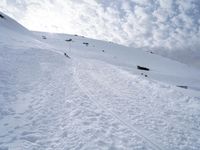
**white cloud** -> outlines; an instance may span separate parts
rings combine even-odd
[[[200,43],[200,4],[199,0],[123,0],[46,0],[1,0],[0,5],[0,10],[10,15],[27,27],[32,30],[36,30],[52,32],[61,32],[84,35],[93,38],[108,40],[119,43],[131,46],[154,48],[163,51],[172,50],[170,51],[180,50],[184,51],[189,50],[195,52],[199,51]]]

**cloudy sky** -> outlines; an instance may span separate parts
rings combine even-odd
[[[200,0],[0,0],[0,11],[1,11],[9,15],[28,28],[32,30],[36,30],[52,32],[62,32],[72,34],[78,34],[93,38],[107,40],[130,46],[141,47],[156,48],[162,50],[166,49],[172,51],[179,50],[184,51],[197,52],[200,46]]]

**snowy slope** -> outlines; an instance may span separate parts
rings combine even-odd
[[[55,34],[43,33],[35,32],[39,39],[41,39],[45,42],[51,44],[61,51],[66,52],[70,55],[80,56],[82,57],[101,60],[117,66],[124,70],[126,70],[132,73],[140,75],[142,73],[147,74],[150,78],[172,84],[172,85],[176,86],[188,86],[188,88],[196,90],[200,90],[200,71],[196,69],[175,61],[144,51],[140,49],[129,48],[124,46],[118,45],[111,43],[100,41],[89,39],[88,38],[71,35],[59,34]],[[137,65],[146,67],[150,68],[150,72],[139,71],[137,68]],[[41,36],[44,36],[48,39],[42,39]],[[88,47],[84,44],[82,43],[88,43]],[[64,41],[71,39],[73,41]]]
[[[0,150],[32,150],[36,149],[41,150],[46,149],[50,150],[81,149],[125,149],[136,149],[141,150],[148,149],[160,149],[164,150],[179,149],[196,150],[200,149],[200,77],[200,71],[175,61],[136,49],[132,49],[115,44],[86,38],[80,36],[46,33],[33,32],[29,31],[7,16],[1,13],[6,19],[0,18],[0,49]],[[137,69],[137,65],[148,67],[151,71],[142,71]],[[188,90],[176,86],[188,86]],[[71,58],[64,57],[64,53],[67,53]]]
[[[15,48],[19,47],[23,47],[28,48],[26,47],[33,48],[38,48],[42,47],[47,49],[51,49],[51,46],[48,45],[40,41],[35,38],[34,34],[21,25],[17,23],[17,22],[6,15],[0,12],[1,15],[5,17],[3,18],[0,17],[0,34],[1,32],[0,41],[0,45],[6,46],[8,47],[12,46],[13,48],[15,45]]]

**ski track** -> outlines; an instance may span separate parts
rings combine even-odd
[[[82,61],[75,61],[76,70],[79,81],[82,87],[92,98],[99,97],[95,100],[105,109],[121,119],[129,126],[137,130],[147,141],[151,138],[150,142],[156,149],[200,149],[200,143],[199,139],[200,135],[200,130],[198,115],[199,117],[198,108],[196,114],[192,113],[190,106],[186,106],[190,104],[190,101],[196,101],[197,99],[183,95],[182,93],[179,93],[169,86],[164,84],[157,84],[153,81],[148,81],[135,76],[131,75],[126,72],[122,71],[116,67],[100,61],[82,59]],[[162,93],[156,93],[156,88],[160,89]],[[175,91],[177,96],[173,95]]]
[[[6,107],[13,112],[6,115],[1,118],[0,125],[1,132],[0,135],[0,150],[45,150],[62,150],[97,149],[106,149],[111,150],[120,149],[149,150],[153,149],[152,144],[142,138],[136,133],[132,133],[130,129],[115,118],[105,110],[98,108],[82,90],[81,92],[73,73],[73,69],[69,62],[60,67],[55,66],[50,68],[48,63],[44,63],[42,67],[48,69],[39,79],[32,83],[30,83],[31,87],[30,89],[19,91],[15,95],[15,99],[14,103],[10,103],[11,105]],[[50,73],[49,68],[54,69],[54,71]],[[23,103],[23,109],[21,107]]]
[[[171,87],[167,85],[157,84],[153,81],[148,81],[143,78],[133,75],[121,70],[117,67],[101,61],[77,58],[70,60],[64,57],[67,61],[62,61],[57,64],[48,61],[53,59],[48,56],[42,59],[40,65],[44,72],[40,73],[39,78],[35,78],[27,85],[22,86],[21,82],[16,82],[14,77],[4,72],[0,74],[5,81],[0,81],[9,85],[10,89],[1,92],[4,97],[3,98],[8,100],[0,112],[0,150],[70,150],[89,149],[121,150],[134,149],[132,150],[175,149],[192,149],[196,150],[200,149],[199,133],[200,129],[198,108],[195,115],[189,112],[194,112],[194,107],[186,107],[186,104],[190,104],[190,101],[195,101],[195,99],[184,95],[182,93],[174,94],[175,90]],[[18,56],[17,60],[23,64],[27,62],[32,58],[39,57],[30,51],[26,54],[32,53],[30,58],[22,59]],[[14,56],[11,50],[11,54],[8,58]],[[156,93],[158,87],[161,93]],[[7,79],[10,83],[5,83]]]
[[[154,149],[161,150],[162,148],[153,142],[148,138],[137,129],[133,127],[122,119],[112,112],[106,109],[107,108],[98,102],[99,98],[96,97],[87,90],[87,88],[82,85],[80,80],[78,76],[76,75],[75,74],[77,74],[77,72],[75,68],[74,69],[74,74],[75,79],[77,82],[77,83],[82,91],[86,94],[91,101],[92,103],[96,104],[96,106],[101,108],[103,110],[107,112],[114,118],[124,125],[125,126],[135,134],[135,133],[146,141],[151,144],[151,145]]]

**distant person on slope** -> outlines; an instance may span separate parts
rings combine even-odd
[[[70,59],[71,57],[68,55],[66,54],[68,53],[64,53],[65,56]]]

